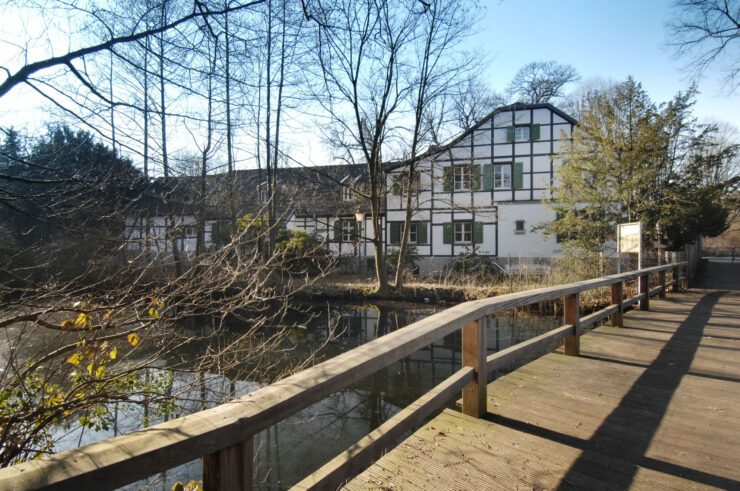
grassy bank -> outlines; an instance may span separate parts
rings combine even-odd
[[[401,291],[392,290],[389,294],[382,296],[374,292],[377,283],[374,278],[348,274],[340,274],[332,275],[316,283],[304,291],[305,298],[350,301],[383,300],[393,300],[441,305],[450,305],[462,302],[498,296],[510,293],[563,284],[581,280],[586,278],[565,277],[550,269],[536,274],[518,273],[510,276],[490,277],[458,277],[460,276],[414,278],[405,283]],[[585,314],[610,304],[610,289],[606,287],[585,292],[581,296],[581,309]],[[562,298],[530,306],[525,310],[543,314],[555,315],[562,312]],[[631,294],[636,293],[636,285],[625,285],[626,293]]]

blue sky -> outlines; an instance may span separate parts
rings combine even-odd
[[[594,77],[621,81],[630,75],[641,83],[655,103],[669,101],[677,92],[688,88],[692,80],[686,78],[686,59],[674,59],[672,51],[666,46],[669,36],[665,26],[672,18],[671,2],[666,0],[629,0],[611,1],[597,0],[525,1],[505,0],[484,2],[485,16],[479,26],[479,31],[471,41],[489,55],[485,77],[494,89],[502,91],[520,67],[531,61],[552,60],[573,65],[585,80]],[[694,112],[700,119],[715,118],[726,121],[740,128],[740,88],[732,96],[722,90],[720,73],[713,69],[698,81],[699,94]]]

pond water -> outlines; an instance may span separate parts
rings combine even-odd
[[[461,364],[460,344],[461,332],[446,337],[292,416],[255,436],[256,469],[255,474],[256,488],[279,489],[293,485],[354,443],[460,368]],[[295,345],[294,356],[301,356],[320,347],[320,360],[327,359],[434,313],[437,309],[418,304],[386,303],[358,306],[333,304],[303,305],[301,316],[305,323],[306,311],[311,313],[307,328],[292,331],[288,341]],[[262,386],[259,380],[232,380],[225,377],[188,373],[169,374],[164,363],[152,376],[172,376],[174,390],[184,388],[180,398],[178,415],[199,411],[231,396],[241,396]],[[488,350],[490,354],[543,333],[561,324],[557,318],[524,314],[504,313],[487,319]],[[141,406],[123,406],[110,409],[115,416],[115,424],[106,431],[76,428],[66,429],[59,428],[57,451],[84,445],[141,428],[145,420],[149,425],[158,423],[161,419],[148,414]],[[199,459],[127,487],[129,489],[153,489],[170,490],[175,481],[201,480],[202,465]],[[529,357],[497,373],[502,374],[543,354],[531,353]]]

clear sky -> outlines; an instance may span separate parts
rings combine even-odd
[[[519,68],[529,62],[553,60],[575,66],[584,81],[595,78],[622,82],[630,75],[643,86],[655,103],[667,102],[679,91],[686,90],[692,81],[686,77],[688,59],[676,59],[667,44],[669,40],[666,25],[673,17],[670,0],[481,0],[483,15],[475,33],[470,40],[470,49],[479,54],[484,77],[493,89],[502,92]],[[731,95],[721,86],[721,73],[712,69],[698,82],[699,94],[694,114],[702,120],[716,119],[727,122],[740,129],[740,88]],[[0,102],[0,117],[5,125],[15,125],[37,134],[51,116],[37,106],[42,100],[26,88],[18,87]],[[317,134],[302,133],[297,135],[285,135],[286,147],[292,148],[304,163],[320,164],[333,161]],[[8,63],[6,50],[9,42],[24,43],[12,35],[24,25],[0,25],[0,37],[4,42],[0,47],[0,64]],[[65,42],[55,47],[55,54],[59,54],[69,47]],[[245,165],[252,161],[246,158]]]
[[[485,15],[473,40],[481,48],[478,52],[490,54],[490,61],[484,73],[494,90],[502,91],[518,69],[531,61],[550,60],[573,65],[585,80],[595,77],[621,82],[630,75],[643,85],[652,99],[657,103],[669,101],[678,91],[686,90],[692,81],[686,77],[686,59],[674,59],[672,50],[667,45],[669,35],[666,26],[673,16],[670,0],[534,0],[520,1],[516,0],[490,1],[484,2]],[[740,88],[731,96],[722,90],[720,73],[713,69],[698,81],[699,94],[694,112],[700,119],[715,118],[726,121],[740,128]]]

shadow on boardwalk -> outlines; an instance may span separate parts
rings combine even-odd
[[[651,302],[651,310],[627,312],[623,329],[604,325],[581,337],[581,357],[548,354],[488,384],[488,412],[482,421],[447,409],[347,485],[349,489],[388,487],[442,489],[686,489],[707,488],[740,489],[740,304],[740,265],[709,263],[704,275],[691,290]]]

